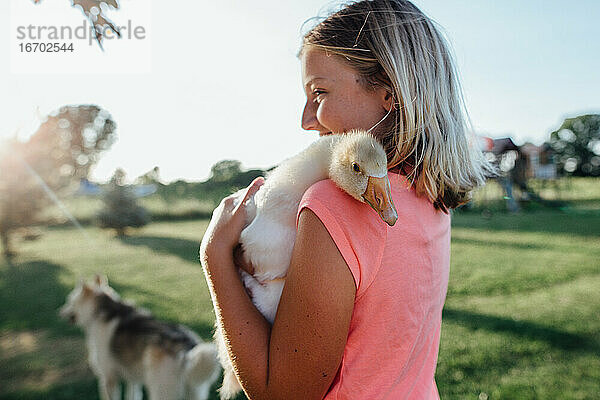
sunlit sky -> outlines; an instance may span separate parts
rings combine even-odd
[[[135,20],[137,15],[151,15],[151,22],[146,22],[152,62],[146,73],[113,73],[47,74],[41,62],[34,74],[11,73],[10,61],[11,37],[17,33],[4,27],[0,38],[0,49],[3,61],[0,65],[0,138],[18,134],[23,140],[36,130],[40,117],[66,104],[95,103],[108,110],[118,124],[118,140],[95,167],[93,177],[98,180],[108,179],[116,167],[123,167],[131,179],[159,165],[163,181],[207,179],[212,164],[224,159],[238,159],[246,168],[269,167],[299,151],[317,136],[300,129],[300,117],[304,101],[297,53],[304,20],[323,14],[340,3],[317,0],[271,0],[250,2],[239,0],[172,2],[168,1],[122,0],[121,10],[108,14],[116,22]],[[494,137],[510,136],[518,143],[531,142],[541,145],[566,117],[600,111],[600,2],[593,0],[557,1],[553,0],[507,1],[479,0],[419,0],[414,3],[440,24],[452,43],[461,76],[470,115],[477,133]],[[36,20],[48,16],[47,25],[73,24],[82,21],[82,14],[66,0],[45,0],[35,7],[30,0],[0,1],[0,25],[10,27],[11,2],[26,2]],[[106,42],[102,61],[120,66],[116,42]]]

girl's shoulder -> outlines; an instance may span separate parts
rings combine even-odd
[[[323,180],[312,185],[304,195],[298,208],[298,218],[303,209],[308,208],[317,216],[329,233],[349,268],[355,281],[358,297],[362,294],[370,284],[379,268],[387,240],[388,226],[370,206],[353,198],[341,189],[331,180]]]
[[[373,224],[383,229],[387,226],[373,209],[365,203],[355,199],[340,188],[330,178],[315,183],[306,191],[302,198],[298,212],[305,206],[314,204],[327,209],[333,214],[340,214],[346,220],[359,224]],[[393,200],[396,208],[403,217],[409,217],[415,213],[420,214],[429,214],[438,212],[427,198],[418,196],[414,188],[405,175],[390,170],[388,174]],[[400,213],[400,209],[411,210],[407,213]]]
[[[376,212],[370,208],[367,204],[354,198],[340,188],[331,179],[327,179],[315,183],[306,191],[302,198],[298,211],[305,207],[323,209],[329,214],[337,219],[342,219],[350,224],[359,223],[376,223],[379,225],[378,221],[382,222]]]

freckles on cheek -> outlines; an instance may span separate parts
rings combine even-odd
[[[324,113],[322,108],[319,108],[316,113],[316,117],[319,123],[321,124],[323,123],[323,119]]]
[[[335,107],[327,106],[323,104],[317,113],[317,118],[320,124],[325,128],[335,133],[342,132],[344,128],[343,125],[343,112],[340,114],[340,110]]]

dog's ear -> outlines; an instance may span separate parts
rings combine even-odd
[[[96,274],[94,278],[94,283],[98,286],[108,286],[108,281],[106,275]]]
[[[94,288],[87,283],[83,283],[82,290],[82,294],[85,296],[89,296],[93,294],[94,292]]]

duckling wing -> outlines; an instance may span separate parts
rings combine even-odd
[[[260,281],[263,281],[285,276],[289,265],[296,234],[295,224],[291,224],[279,220],[276,215],[266,214],[259,209],[256,216],[249,226],[242,231],[240,238],[240,242],[244,250],[246,261],[250,262],[254,268],[254,277]]]

